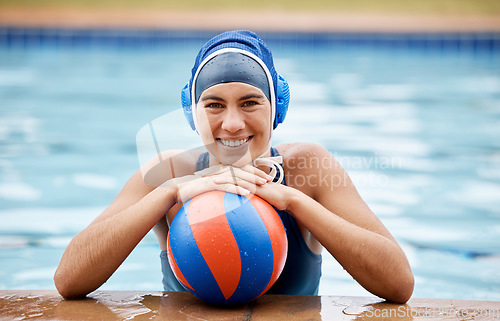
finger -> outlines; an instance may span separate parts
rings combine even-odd
[[[249,181],[260,185],[264,184],[273,180],[273,177],[265,173],[265,172],[250,165],[246,165],[242,167],[216,165],[194,173],[195,175],[203,177],[223,175],[229,175],[243,178]]]
[[[236,176],[246,180],[252,183],[262,185],[267,183],[268,182],[266,178],[257,175],[251,172],[248,172],[244,170],[238,169],[234,169],[234,171],[231,171],[231,175]]]
[[[210,176],[203,178],[205,186],[205,190],[221,190],[229,192],[236,193],[241,195],[245,195],[249,193],[254,193],[256,189],[256,184],[237,177],[226,175],[221,176],[216,177]]]
[[[267,183],[267,181],[259,177],[249,173],[242,171],[233,169],[233,170],[205,177],[212,179],[215,183],[219,184],[226,183],[232,183],[236,184],[239,180],[245,180],[253,184],[257,184],[261,185]]]
[[[240,168],[232,168],[231,167],[230,172],[233,176],[241,178],[253,183],[256,184],[262,185],[268,182],[267,178],[265,177],[265,173],[259,173],[255,174],[254,171],[261,171],[254,168],[250,171],[248,171],[248,169],[252,169],[252,167],[250,167],[245,170],[244,170]],[[260,174],[262,176],[260,176],[256,174]]]
[[[241,168],[241,169],[251,173],[265,179],[267,181],[272,181],[273,179],[273,177],[265,172],[251,165],[246,165],[242,167]]]
[[[247,195],[251,194],[250,190],[247,189],[243,187],[228,183],[226,184],[217,184],[214,189],[217,190],[227,192],[244,196]]]
[[[247,187],[253,187],[256,185],[262,185],[266,183],[265,181],[257,183],[257,182],[250,180],[252,179],[238,177],[234,176],[229,176],[226,175],[222,176],[212,177],[212,181],[216,184],[230,184]],[[257,179],[261,179],[263,178],[252,177]]]
[[[198,175],[203,177],[217,174],[228,171],[228,166],[219,165],[215,165],[196,172],[193,174]]]
[[[246,189],[253,193],[255,192],[257,186],[254,182],[250,182],[243,179],[231,177],[219,177],[213,178],[213,182],[217,185],[232,185],[241,187]]]

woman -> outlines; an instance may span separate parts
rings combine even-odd
[[[272,130],[284,119],[288,105],[288,87],[285,80],[275,72],[270,50],[258,36],[248,31],[230,31],[212,38],[201,49],[196,59],[191,78],[183,91],[183,106],[190,125],[199,133],[208,153],[194,152],[164,151],[158,158],[164,161],[152,161],[131,177],[113,203],[68,245],[55,275],[55,283],[60,295],[70,298],[83,296],[96,289],[106,281],[147,233],[153,228],[160,244],[165,290],[181,290],[171,271],[165,254],[168,226],[180,204],[201,193],[212,190],[220,190],[245,195],[251,193],[260,196],[276,208],[286,227],[289,249],[287,260],[282,275],[268,293],[297,294],[317,294],[321,272],[321,252],[323,247],[366,289],[376,295],[394,302],[404,303],[411,297],[414,282],[412,273],[404,253],[388,231],[360,197],[346,173],[327,150],[315,144],[293,143],[271,147]],[[273,179],[269,169],[275,167],[276,159],[281,160],[279,177]]]

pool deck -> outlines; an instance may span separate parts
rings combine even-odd
[[[31,27],[86,28],[125,28],[175,30],[214,30],[247,29],[258,31],[297,32],[359,32],[424,33],[447,32],[500,32],[500,15],[427,15],[405,14],[362,13],[312,12],[283,12],[279,11],[251,12],[195,12],[142,9],[133,10],[129,9],[98,9],[50,8],[9,7],[0,7],[0,26]]]
[[[396,304],[388,303],[376,298],[362,297],[265,295],[252,302],[234,307],[218,307],[209,305],[184,292],[95,291],[88,298],[79,300],[64,300],[54,291],[16,290],[2,290],[0,294],[0,320],[154,320],[160,319],[171,320],[284,320],[288,321],[299,320],[466,320],[500,320],[500,302],[439,299],[412,299],[406,304]]]

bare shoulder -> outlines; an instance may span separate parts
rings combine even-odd
[[[297,143],[292,143],[280,144],[276,146],[276,148],[280,154],[285,158],[289,158],[293,160],[299,157],[333,157],[328,150],[319,144],[313,143],[295,142]]]
[[[328,183],[323,180],[326,176],[330,177],[332,173],[342,169],[333,156],[328,150],[319,144],[309,143],[289,143],[287,144],[281,144],[275,147],[283,158],[283,165],[285,172],[285,178],[288,185],[298,189],[310,196],[316,198],[319,192],[319,188]]]
[[[193,174],[195,170],[197,159],[200,153],[195,151],[169,150],[161,153],[152,158],[148,163],[144,165],[131,176],[115,199],[101,216],[104,218],[114,214],[132,205],[140,200],[149,193],[162,184],[172,178]]]
[[[142,175],[145,184],[152,187],[158,187],[166,181],[173,178],[180,177],[193,174],[196,169],[196,163],[201,153],[200,151],[194,150],[169,150],[160,153],[153,157],[148,163],[141,167],[140,171]]]
[[[311,143],[291,143],[287,144],[281,144],[275,147],[283,158],[285,169],[290,171],[297,170],[304,174],[313,174],[319,170],[323,171],[327,170],[340,168],[340,166],[332,154],[325,148],[319,144]]]

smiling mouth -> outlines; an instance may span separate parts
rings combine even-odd
[[[239,140],[227,140],[218,138],[217,140],[224,146],[229,147],[237,147],[242,145],[248,142],[252,137],[253,136],[249,136],[249,137]]]

